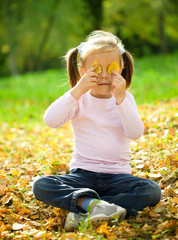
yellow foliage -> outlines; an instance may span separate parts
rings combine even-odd
[[[118,63],[114,61],[112,63],[108,68],[108,73],[112,74],[112,71],[119,72],[119,68],[120,70]]]
[[[97,73],[101,73],[101,67],[98,63],[96,59],[90,67],[91,68],[96,65],[98,65],[96,69],[94,71]]]

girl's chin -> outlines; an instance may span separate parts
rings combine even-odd
[[[97,98],[110,98],[114,95],[113,94],[110,90],[110,92],[106,91],[108,92],[103,91],[97,92],[90,90],[90,94],[93,96]]]

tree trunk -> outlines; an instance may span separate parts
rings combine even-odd
[[[103,15],[103,11],[102,13],[103,7],[103,0],[86,0],[87,3],[89,7],[91,14],[92,15],[94,19],[93,20],[93,28],[96,30],[100,30],[102,25]]]
[[[165,6],[163,2],[162,5],[158,11],[158,24],[159,30],[160,46],[160,50],[162,54],[167,53],[167,44],[165,30],[165,14],[164,12]]]
[[[16,60],[16,55],[15,51],[16,47],[16,37],[15,28],[13,24],[15,20],[13,17],[13,15],[11,7],[11,2],[10,0],[6,2],[6,17],[7,35],[7,43],[10,49],[8,55],[9,68],[11,75],[16,75],[18,74],[18,70]]]
[[[41,56],[42,56],[46,45],[49,39],[51,33],[55,18],[55,10],[56,10],[58,5],[60,1],[58,0],[54,0],[52,6],[50,10],[50,14],[47,21],[46,27],[43,34],[42,39],[39,46],[39,52],[38,50],[37,60],[38,64],[37,69],[42,69],[42,60]]]

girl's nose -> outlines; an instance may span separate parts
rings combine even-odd
[[[102,69],[101,75],[101,79],[108,79],[109,78],[109,74],[106,69]]]

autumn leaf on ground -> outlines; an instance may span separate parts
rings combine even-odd
[[[151,208],[147,208],[142,211],[134,218],[127,219],[121,222],[110,226],[105,222],[98,226],[91,226],[80,228],[74,232],[68,233],[64,233],[64,224],[68,212],[64,210],[49,206],[38,201],[34,197],[32,191],[32,184],[35,179],[41,175],[60,174],[68,173],[69,169],[69,164],[72,154],[73,141],[71,126],[67,123],[60,129],[51,129],[40,124],[28,126],[23,126],[16,124],[9,125],[2,122],[0,137],[0,157],[1,161],[0,176],[0,238],[3,239],[72,239],[107,239],[111,240],[120,239],[131,239],[135,240],[140,239],[176,239],[177,223],[178,217],[177,213],[178,199],[178,174],[177,169],[178,165],[177,142],[178,117],[176,109],[178,104],[175,100],[168,102],[157,102],[156,105],[145,105],[139,106],[139,111],[146,127],[145,133],[140,139],[131,142],[131,163],[133,174],[136,176],[152,179],[158,183],[162,190],[162,195],[161,202],[156,206]]]

